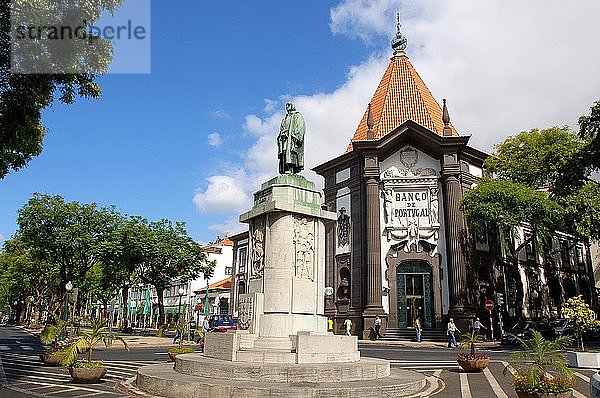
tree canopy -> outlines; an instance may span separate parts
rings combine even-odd
[[[11,21],[20,20],[29,22],[42,20],[46,22],[45,26],[62,26],[67,18],[71,21],[84,22],[88,27],[98,20],[105,11],[113,13],[123,0],[95,0],[83,2],[74,0],[41,2],[36,3],[0,0],[0,180],[12,170],[18,170],[26,166],[31,159],[41,153],[43,140],[47,130],[42,121],[42,111],[57,101],[66,104],[72,104],[78,96],[84,98],[98,98],[101,94],[101,90],[96,80],[98,75],[107,71],[113,52],[112,43],[102,38],[97,38],[91,47],[81,40],[73,40],[67,51],[51,52],[49,40],[27,41],[19,44],[11,33]],[[51,70],[46,73],[16,73],[11,67],[11,61],[13,67],[44,64]],[[73,73],[73,66],[81,66],[86,73]]]
[[[555,230],[571,234],[579,239],[600,239],[600,185],[591,175],[598,170],[598,159],[591,156],[593,140],[597,140],[600,123],[600,102],[596,102],[590,115],[579,118],[581,129],[579,136],[568,127],[556,127],[521,132],[496,146],[494,154],[485,161],[486,176],[479,181],[476,187],[465,194],[461,206],[470,227],[477,231],[490,224],[507,233],[523,223],[529,224],[539,238],[548,238]]]

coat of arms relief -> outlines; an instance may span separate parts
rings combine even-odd
[[[418,151],[411,147],[407,147],[400,151],[400,167],[391,166],[381,174],[381,193],[384,221],[384,234],[389,241],[395,241],[397,246],[407,253],[412,251],[419,252],[425,251],[432,257],[436,255],[439,236],[440,221],[439,206],[439,183],[438,174],[434,168],[415,168],[418,162]]]

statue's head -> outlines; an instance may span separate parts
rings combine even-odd
[[[285,108],[288,113],[296,110],[295,105],[291,102],[287,102],[285,106]]]

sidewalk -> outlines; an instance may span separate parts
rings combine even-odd
[[[411,348],[429,348],[448,349],[448,345],[447,342],[420,341],[422,342],[399,340],[359,340],[359,345],[366,345],[389,346]],[[477,344],[477,348],[492,348],[500,346],[500,342],[485,342]]]

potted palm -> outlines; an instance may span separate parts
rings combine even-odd
[[[485,339],[473,331],[470,333],[466,333],[461,336],[461,340],[459,346],[464,349],[470,349],[470,354],[461,353],[457,355],[457,361],[461,368],[467,372],[482,372],[488,365],[490,360],[488,355],[476,352],[476,344],[483,343]]]
[[[62,320],[55,316],[54,317],[54,324],[48,325],[45,326],[40,335],[40,341],[45,345],[50,345],[50,348],[44,351],[39,357],[46,366],[59,366],[64,354],[62,343],[59,339],[65,332],[68,324],[67,321]]]
[[[174,347],[169,347],[168,354],[171,361],[174,361],[177,355],[187,353],[191,353],[195,352],[193,348],[188,345],[183,346],[183,337],[186,332],[189,325],[191,321],[181,321],[183,322],[178,322],[174,324],[177,335],[179,335],[178,345]]]
[[[562,309],[562,314],[568,319],[568,323],[573,327],[577,339],[578,351],[567,351],[568,366],[584,368],[600,368],[600,353],[592,352],[586,352],[583,338],[585,333],[597,327],[599,323],[595,318],[594,312],[580,295],[569,299]]]
[[[67,344],[61,364],[68,367],[71,376],[76,383],[95,383],[102,379],[106,373],[107,369],[102,362],[92,360],[93,350],[102,342],[105,347],[111,345],[114,340],[122,342],[125,348],[129,350],[127,343],[123,338],[110,332],[105,322],[91,321],[91,329],[82,331]],[[87,358],[79,360],[78,355],[83,352],[87,352]]]
[[[508,358],[510,366],[514,367],[513,382],[518,398],[570,398],[574,395],[572,388],[574,380],[573,372],[567,366],[567,361],[565,356],[561,351],[573,341],[569,336],[561,336],[551,341],[547,340],[537,331],[533,331],[531,339],[524,339],[514,336],[515,340],[520,344],[521,351],[510,354]],[[504,370],[504,374],[509,369],[508,365]],[[555,376],[550,376],[551,370]]]

